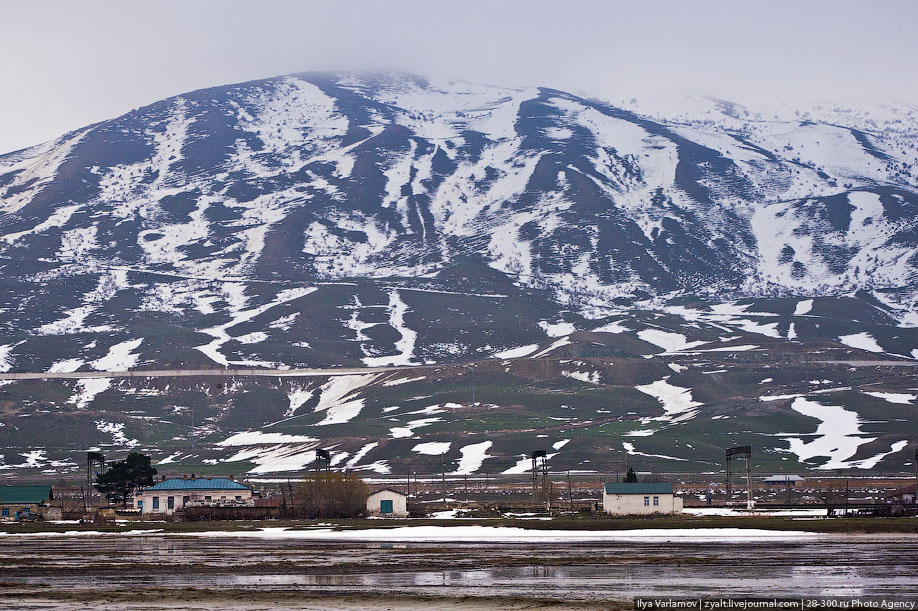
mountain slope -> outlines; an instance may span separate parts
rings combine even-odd
[[[507,392],[491,402],[516,447],[567,409],[609,410],[618,423],[656,417],[632,408],[636,403],[668,413],[665,401],[641,390],[669,392],[663,373],[623,378],[598,407],[590,396],[605,365],[567,369],[564,363],[641,359],[684,367],[719,359],[745,359],[750,372],[771,358],[790,373],[805,359],[918,359],[916,296],[918,260],[918,149],[913,117],[904,122],[841,112],[767,119],[722,101],[688,100],[671,116],[637,102],[615,106],[549,89],[508,89],[395,75],[301,74],[191,92],[66,135],[56,141],[0,158],[0,371],[120,371],[133,368],[294,367],[441,365],[516,357],[542,360],[537,393],[507,364]],[[408,459],[395,440],[420,438],[411,427],[390,427],[382,400],[385,380],[370,375],[346,393],[331,379],[292,386],[282,379],[243,390],[227,380],[218,394],[205,382],[141,385],[110,380],[14,382],[3,387],[0,436],[7,447],[33,453],[48,422],[72,428],[60,451],[104,442],[120,448],[130,439],[163,451],[188,439],[184,402],[197,406],[211,419],[198,431],[216,454],[193,460],[224,460],[232,433],[272,425],[289,410],[310,409],[316,421],[296,417],[293,449],[332,439],[353,457],[374,442],[353,466]],[[732,379],[682,426],[699,426],[710,408],[758,400],[760,388]],[[870,446],[830,461],[800,458],[802,467],[867,460],[901,441],[892,425]],[[549,401],[537,428],[510,420],[561,389],[572,394],[566,408]],[[580,448],[567,465],[596,460],[609,442],[594,430]],[[909,396],[908,376],[879,375],[856,382]],[[755,434],[787,432],[776,424],[802,417],[790,398],[779,404],[783,414]],[[446,369],[442,379],[464,380],[464,369]],[[787,379],[788,395],[810,396]],[[473,426],[462,417],[449,436]],[[390,400],[405,404],[425,391]],[[658,462],[670,453],[647,451]],[[323,424],[328,409],[340,415]]]

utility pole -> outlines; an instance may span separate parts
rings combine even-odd
[[[754,507],[753,491],[752,487],[751,464],[751,454],[747,453],[746,456],[746,464],[747,486],[747,509],[752,510]]]
[[[568,492],[570,509],[572,516],[574,512],[574,506],[572,492],[571,479],[570,472],[568,469],[567,473],[568,487]]]
[[[848,515],[848,480],[845,480],[845,516],[847,519]]]
[[[445,472],[445,463],[441,461],[441,481],[442,497],[444,504],[446,501],[446,495]]]
[[[918,506],[918,448],[916,448],[915,451],[914,466],[915,464],[915,479],[916,485],[915,494],[913,498],[913,502]]]

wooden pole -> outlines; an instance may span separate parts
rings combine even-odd
[[[572,489],[570,471],[567,471],[568,489],[569,501],[571,514],[575,513],[574,512],[574,506],[572,493]]]
[[[844,514],[846,518],[848,515],[849,483],[847,479],[846,478],[845,497],[845,510]]]

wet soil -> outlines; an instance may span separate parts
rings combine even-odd
[[[0,584],[0,609],[58,608],[233,609],[434,609],[627,608],[634,596],[773,596],[779,593],[806,596],[908,597],[918,591],[918,541],[913,537],[833,537],[818,541],[749,543],[562,543],[538,544],[319,542],[281,539],[189,538],[179,536],[0,538],[0,553],[5,565]]]

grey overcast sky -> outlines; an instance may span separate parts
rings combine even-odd
[[[189,90],[299,71],[363,69],[394,69],[500,85],[542,85],[608,98],[656,93],[707,94],[750,104],[801,100],[918,103],[918,1],[777,0],[745,1],[522,1],[503,0],[424,1],[156,0],[151,2],[0,0],[0,153],[49,140],[65,132]]]

